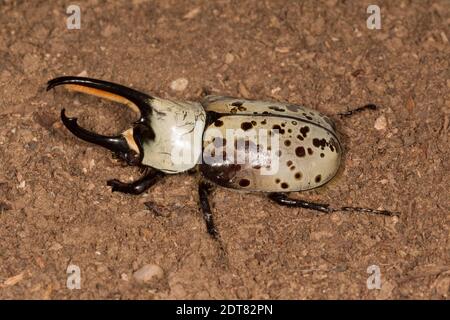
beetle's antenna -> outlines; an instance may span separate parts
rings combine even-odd
[[[338,113],[336,114],[342,117],[346,116],[350,116],[354,114],[368,109],[372,110],[376,110],[378,107],[374,104],[366,104],[368,105],[361,106],[356,108],[352,110],[345,111],[345,112]]]

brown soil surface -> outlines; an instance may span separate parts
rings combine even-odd
[[[107,299],[232,298],[316,299],[321,298],[391,298],[448,299],[450,276],[449,241],[450,184],[449,135],[450,99],[450,5],[448,1],[377,1],[381,8],[382,30],[369,30],[366,25],[368,1],[189,1],[78,1],[81,8],[81,30],[66,29],[66,1],[5,1],[0,3],[0,298]],[[215,242],[210,239],[198,208],[196,176],[182,175],[168,177],[140,197],[112,193],[105,181],[112,178],[127,180],[138,177],[138,169],[122,166],[105,150],[78,140],[61,125],[58,114],[63,106],[86,127],[111,134],[127,127],[133,116],[118,105],[60,89],[45,92],[45,82],[55,76],[80,74],[120,83],[158,96],[196,100],[204,87],[221,94],[301,103],[334,117],[347,151],[342,174],[326,187],[296,195],[307,199],[339,205],[352,205],[400,211],[399,218],[338,213],[322,215],[306,210],[279,207],[260,194],[246,194],[218,188],[210,200],[227,254],[221,254]],[[146,264],[157,264],[165,272],[160,280],[140,284],[132,274]],[[364,112],[343,120],[333,114],[371,102],[381,106],[377,111]],[[69,290],[66,286],[68,264],[80,266],[81,290]],[[375,264],[381,268],[381,290],[367,290],[368,266]],[[183,92],[170,90],[171,81],[185,77],[189,84]],[[146,201],[152,201],[160,215],[145,208]]]

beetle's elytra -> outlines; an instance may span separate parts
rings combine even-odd
[[[209,234],[217,236],[208,199],[214,185],[251,192],[265,192],[269,198],[282,205],[307,208],[327,213],[337,211],[352,211],[391,215],[390,211],[350,207],[334,209],[327,205],[289,198],[286,192],[299,191],[315,188],[328,182],[337,172],[341,163],[342,147],[335,126],[330,118],[306,107],[287,103],[260,101],[218,96],[207,96],[200,102],[178,102],[154,97],[124,86],[105,81],[81,77],[59,77],[48,82],[47,90],[62,85],[72,90],[89,94],[125,104],[140,115],[131,128],[116,136],[105,136],[94,133],[80,127],[76,118],[68,118],[62,108],[61,121],[72,133],[83,140],[100,145],[110,150],[130,165],[142,166],[146,169],[143,177],[132,183],[124,183],[115,179],[107,181],[112,190],[132,194],[142,193],[153,185],[166,174],[175,174],[198,169],[202,177],[199,186],[199,199]],[[260,139],[253,139],[257,134]]]

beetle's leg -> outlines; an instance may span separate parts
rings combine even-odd
[[[305,200],[295,199],[290,198],[284,193],[270,193],[268,196],[270,199],[278,203],[278,204],[290,207],[298,207],[319,211],[329,213],[333,211],[334,210],[330,208],[328,204],[323,204],[304,201]]]
[[[358,112],[360,112],[367,109],[374,110],[378,109],[376,108],[378,107],[374,104],[366,104],[368,105],[361,106],[356,108],[352,110],[350,110],[343,112],[337,114],[340,116],[350,116]]]
[[[114,192],[116,191],[124,193],[137,195],[142,193],[152,186],[161,179],[165,175],[161,171],[150,169],[146,173],[143,177],[133,182],[129,183],[125,183],[120,181],[116,179],[108,180],[107,185],[112,187],[112,191]]]
[[[210,183],[202,181],[199,184],[198,190],[199,194],[200,205],[204,219],[206,224],[207,230],[211,237],[217,240],[219,236],[217,229],[215,226],[211,209],[208,199],[208,197],[211,193],[213,189],[212,185]]]
[[[398,213],[385,210],[379,210],[367,208],[355,207],[350,207],[332,208],[327,204],[323,204],[305,201],[304,200],[289,198],[287,194],[283,193],[269,193],[269,198],[274,201],[281,205],[292,207],[299,207],[318,211],[326,213],[339,212],[345,211],[346,212],[359,212],[373,214],[389,216],[393,216],[398,215]]]

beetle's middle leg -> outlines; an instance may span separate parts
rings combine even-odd
[[[207,228],[207,230],[211,237],[217,240],[219,238],[219,234],[215,225],[214,222],[212,213],[208,198],[212,191],[213,187],[210,183],[203,181],[199,183],[198,191],[199,195],[200,205],[202,212]]]
[[[107,185],[112,187],[112,191],[114,192],[116,191],[124,193],[137,195],[142,193],[148,189],[161,179],[165,175],[162,172],[151,168],[149,168],[141,178],[133,182],[129,183],[125,183],[120,181],[116,179],[108,180]]]
[[[391,211],[383,210],[379,210],[367,208],[355,207],[349,207],[333,208],[326,204],[317,203],[305,201],[303,200],[290,198],[287,194],[283,193],[271,193],[267,196],[271,199],[281,205],[292,207],[299,207],[313,210],[318,211],[325,213],[342,212],[357,212],[389,216],[394,216],[399,214]]]

